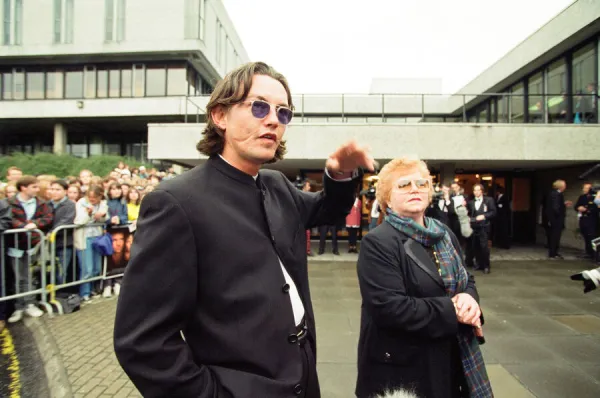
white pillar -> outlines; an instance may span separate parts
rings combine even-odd
[[[65,125],[61,123],[57,123],[54,127],[54,135],[53,154],[65,154],[67,151],[67,129]]]
[[[455,163],[442,163],[440,166],[440,182],[448,186],[454,181],[455,175]]]

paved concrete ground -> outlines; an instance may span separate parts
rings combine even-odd
[[[600,291],[584,295],[580,284],[569,280],[569,275],[591,267],[590,263],[571,261],[529,261],[492,262],[492,275],[476,275],[487,323],[484,328],[487,342],[483,349],[496,397],[520,398],[524,397],[555,398],[562,397],[595,398],[600,396]],[[311,261],[309,265],[312,292],[317,321],[319,370],[323,398],[346,398],[354,396],[356,352],[360,318],[360,295],[353,262],[333,261]],[[116,299],[100,299],[83,307],[80,312],[59,317],[45,319],[45,323],[54,336],[66,367],[75,397],[140,397],[119,367],[112,349],[112,332],[116,303]]]

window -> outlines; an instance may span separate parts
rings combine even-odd
[[[26,78],[27,94],[27,99],[44,99],[44,72],[40,71],[35,72],[27,72]]]
[[[78,99],[83,98],[83,70],[70,70],[65,73],[65,98],[70,99]]]
[[[107,98],[108,96],[108,70],[104,68],[103,69],[99,69],[97,72],[97,97],[100,98]]]
[[[511,91],[510,102],[510,123],[524,123],[524,86],[522,82],[512,87]]]
[[[25,99],[25,73],[23,69],[15,69],[14,72],[14,99],[20,100]]]
[[[54,71],[50,71],[46,73],[46,98],[53,99],[63,99],[63,88],[64,76],[62,70],[56,70]]]
[[[105,42],[119,42],[125,40],[125,28],[126,6],[126,0],[105,0]]]
[[[573,119],[575,123],[596,123],[596,89],[597,83],[595,77],[594,44],[590,44],[575,52],[573,56],[572,87],[574,96],[573,99]]]
[[[131,97],[132,95],[132,75],[133,75],[131,66],[130,68],[125,68],[121,70],[121,97]]]
[[[178,95],[186,95],[186,74],[187,72],[185,66],[174,66],[168,68],[167,75],[167,96]]]
[[[508,96],[501,95],[503,96],[497,96],[497,122],[500,123],[508,123]]]
[[[227,52],[228,48],[227,47],[228,37],[225,30],[221,24],[221,39],[220,43],[222,47],[220,52],[221,58],[219,61],[221,66],[225,68],[226,70],[227,66]]]
[[[184,33],[186,39],[197,39],[204,40],[205,18],[205,6],[206,0],[185,0],[185,10]]]
[[[73,30],[74,22],[73,24],[74,10],[74,0],[54,0],[54,31],[53,40],[55,44],[64,43],[73,43]]]
[[[7,45],[22,45],[22,32],[23,10],[23,0],[2,0],[3,23],[2,36],[2,44]]]
[[[120,69],[111,69],[109,72],[109,97],[114,98],[119,98],[120,96]]]
[[[528,85],[528,110],[529,114],[528,119],[528,123],[544,123],[545,119],[543,102],[544,103],[543,91],[544,85],[543,73],[541,71],[529,78]]]
[[[163,66],[146,66],[146,96],[165,96],[166,90],[166,68]]]
[[[145,73],[143,64],[135,64],[133,74],[134,72],[133,79],[133,95],[136,97],[144,97],[145,93],[145,84],[144,77]]]
[[[9,71],[2,73],[2,99],[6,100],[10,100],[13,99],[13,75],[12,71]]]
[[[545,94],[549,123],[565,123],[567,114],[567,76],[566,63],[564,59],[561,59],[550,65],[547,70],[546,95]]]
[[[84,94],[85,98],[95,98],[96,94],[96,68],[93,66],[86,66],[84,74]]]

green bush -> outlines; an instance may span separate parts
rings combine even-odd
[[[137,168],[143,164],[133,159],[128,159],[123,157],[111,155],[105,155],[93,156],[89,158],[80,158],[69,155],[58,155],[47,153],[39,153],[34,155],[17,153],[12,155],[0,157],[0,175],[3,180],[6,175],[7,169],[12,166],[16,166],[22,170],[24,174],[34,175],[35,176],[44,174],[55,175],[60,178],[62,178],[70,175],[77,176],[82,169],[88,169],[92,171],[94,175],[105,176],[118,165],[121,160],[132,168]],[[148,170],[152,165],[144,164],[145,165]]]

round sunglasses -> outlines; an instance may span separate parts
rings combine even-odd
[[[253,116],[259,119],[263,119],[270,113],[272,104],[262,100],[253,100],[251,101],[244,101],[247,103],[249,102],[251,105],[251,111]],[[293,116],[293,111],[285,106],[277,105],[273,105],[275,109],[278,120],[281,124],[285,125],[289,124]]]

